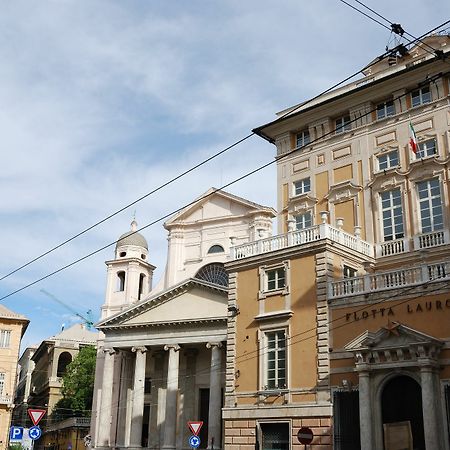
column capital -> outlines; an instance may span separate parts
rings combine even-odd
[[[181,347],[177,344],[168,344],[164,346],[164,350],[167,351],[172,350],[176,352],[180,350]]]
[[[109,355],[113,355],[117,353],[117,350],[111,347],[104,347],[103,350],[104,353]]]
[[[223,346],[222,342],[210,342],[206,343],[206,348],[210,349],[214,347],[221,348]]]
[[[135,346],[137,347],[132,347],[131,350],[134,354],[135,353],[139,352],[144,353],[148,351],[147,347],[143,346]]]

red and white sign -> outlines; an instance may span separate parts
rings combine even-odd
[[[28,409],[28,413],[34,425],[37,426],[40,421],[46,413],[46,410],[40,409]]]
[[[189,428],[194,435],[197,436],[198,436],[203,424],[203,421],[188,421],[188,424]]]
[[[307,427],[302,427],[298,432],[297,437],[300,443],[305,445],[311,443],[314,437],[314,435],[311,429]]]

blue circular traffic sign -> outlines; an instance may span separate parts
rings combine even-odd
[[[32,440],[36,440],[40,438],[42,434],[42,431],[39,426],[34,426],[30,428],[29,428],[28,432],[29,436]]]
[[[189,445],[193,448],[198,448],[200,446],[200,442],[201,442],[199,437],[194,435],[191,435],[189,439]]]

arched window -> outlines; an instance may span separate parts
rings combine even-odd
[[[224,248],[220,245],[217,245],[217,244],[210,247],[207,253],[210,254],[218,253],[222,253],[224,252]]]
[[[199,270],[195,276],[195,278],[209,282],[215,284],[223,286],[228,287],[228,275],[223,265],[219,263],[213,263],[204,266]]]
[[[145,274],[141,273],[139,279],[139,284],[138,299],[140,300],[142,297],[143,292],[144,294],[144,285],[146,277]]]
[[[72,355],[68,352],[63,352],[59,357],[58,362],[57,373],[57,377],[61,377],[65,374],[67,367],[72,361]]]
[[[124,291],[125,289],[125,272],[123,271],[121,271],[117,273],[117,286],[116,290],[119,291]]]

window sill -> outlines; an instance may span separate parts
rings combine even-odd
[[[435,154],[421,158],[410,158],[410,164],[414,164],[427,161],[430,160],[438,159],[439,155],[440,154],[436,153]]]
[[[265,389],[258,391],[258,395],[261,396],[265,397],[274,396],[281,396],[281,395],[289,393],[289,389],[287,388],[272,388],[268,389]]]
[[[293,316],[293,312],[290,310],[281,310],[283,311],[278,311],[260,314],[254,317],[255,320],[260,321],[265,320],[280,319],[284,319],[289,318]]]
[[[289,290],[287,286],[283,288],[267,291],[260,291],[258,295],[258,299],[264,299],[268,297],[280,295],[284,296],[289,294]]]

